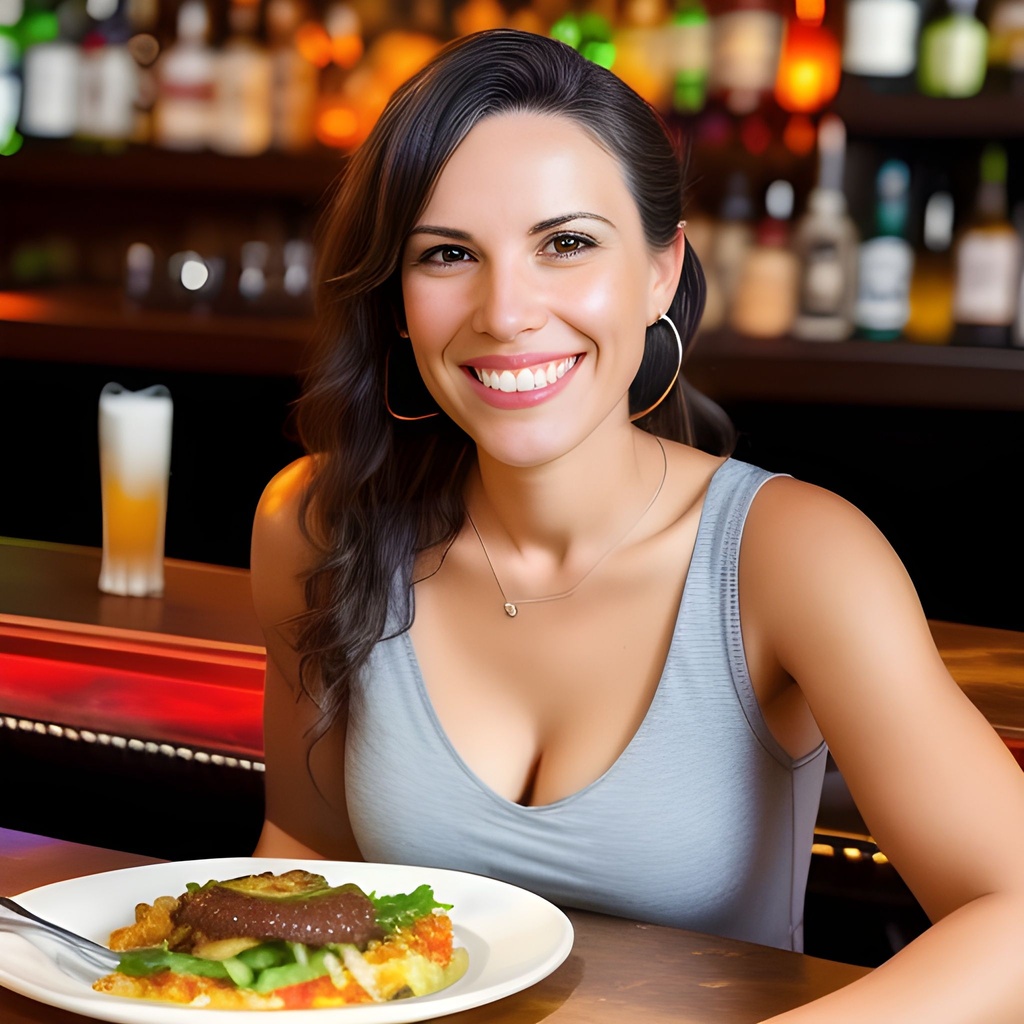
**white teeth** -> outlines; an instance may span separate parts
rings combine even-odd
[[[522,369],[514,373],[508,370],[501,371],[473,368],[474,373],[481,382],[489,388],[507,393],[535,390],[546,387],[562,377],[570,369],[575,365],[578,357],[572,356],[564,360]]]

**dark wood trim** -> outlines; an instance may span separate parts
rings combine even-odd
[[[247,194],[261,199],[289,199],[312,203],[320,201],[344,167],[345,155],[339,152],[320,149],[303,154],[269,153],[254,157],[233,157],[208,152],[186,153],[136,145],[117,152],[105,152],[81,143],[33,139],[13,156],[0,159],[0,188],[17,186],[37,189],[56,186],[77,191],[140,192],[148,194],[181,193],[210,196]]]
[[[827,403],[1024,411],[1024,348],[981,348],[915,344],[901,341],[884,343],[866,341],[810,342],[790,338],[754,339],[727,332],[714,332],[697,337],[684,365],[687,378],[702,391],[718,401],[767,401]]]
[[[831,109],[843,119],[850,134],[865,137],[900,137],[904,139],[1004,139],[1024,137],[1024,97],[1010,93],[984,92],[976,96],[957,99],[928,97],[913,91],[900,93],[879,91],[863,79],[846,74]]]
[[[0,358],[54,362],[99,364],[179,371],[287,376],[300,371],[305,362],[304,348],[313,330],[308,319],[286,316],[220,315],[186,311],[131,308],[119,290],[97,286],[78,286],[36,291],[0,292]]]

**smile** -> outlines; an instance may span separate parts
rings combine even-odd
[[[508,393],[540,390],[553,384],[575,365],[578,357],[572,356],[568,358],[523,368],[515,371],[507,369],[499,371],[473,367],[469,367],[479,381],[485,386],[493,390]]]

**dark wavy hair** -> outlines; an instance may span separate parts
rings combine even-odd
[[[307,606],[296,633],[304,686],[323,709],[325,727],[344,706],[351,683],[381,638],[408,628],[412,621],[411,583],[415,555],[452,542],[465,522],[463,485],[473,461],[471,440],[444,414],[410,424],[390,417],[384,400],[389,374],[393,407],[405,413],[417,399],[406,389],[397,399],[395,384],[412,380],[419,388],[420,407],[430,400],[404,345],[392,345],[404,320],[398,256],[449,157],[474,126],[488,116],[518,112],[551,114],[572,120],[617,160],[638,208],[648,244],[654,249],[666,248],[675,238],[683,207],[684,164],[669,133],[656,112],[616,76],[553,38],[512,30],[495,30],[466,36],[446,46],[433,61],[396,91],[368,138],[350,159],[320,232],[317,346],[296,415],[299,434],[314,467],[301,509],[303,532],[318,546],[321,558],[305,582]],[[731,425],[718,408],[691,389],[680,376],[670,395],[637,424],[650,432],[719,452],[731,449]],[[677,364],[677,346],[664,323],[649,328],[644,362],[629,393],[632,412],[648,408],[663,392]],[[705,282],[698,259],[688,247],[679,287],[668,311],[686,344],[696,330],[704,304]]]

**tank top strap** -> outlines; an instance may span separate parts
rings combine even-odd
[[[709,486],[688,574],[685,601],[685,631],[709,637],[720,637],[738,699],[752,731],[769,754],[787,768],[796,764],[771,734],[763,717],[750,678],[743,645],[739,597],[739,560],[743,534],[750,508],[761,487],[778,474],[735,459],[728,459],[715,474]]]

